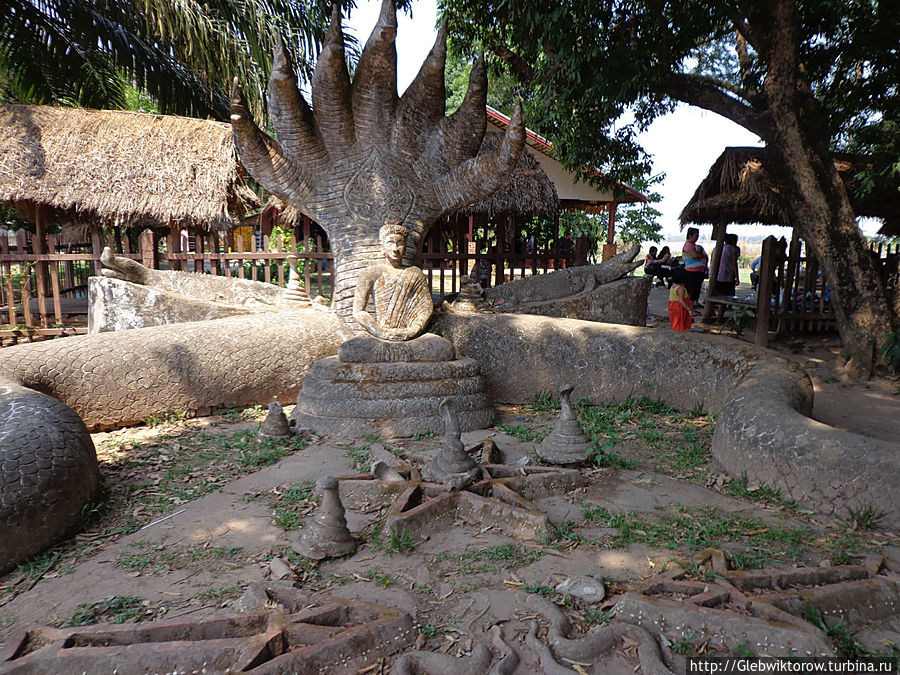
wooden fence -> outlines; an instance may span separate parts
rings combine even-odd
[[[271,224],[268,228],[241,227],[227,233],[204,233],[173,229],[163,236],[146,229],[134,241],[120,229],[94,228],[87,243],[63,244],[54,235],[43,238],[21,231],[6,234],[0,231],[0,346],[34,339],[87,333],[87,278],[101,273],[100,254],[107,245],[118,255],[134,259],[151,268],[177,270],[249,279],[285,286],[288,279],[287,255],[295,255],[308,294],[330,297],[333,260],[321,232],[310,220],[304,218],[287,236],[273,236]],[[571,250],[549,249],[531,252],[501,250],[485,241],[468,241],[465,220],[434,227],[425,244],[422,265],[438,303],[459,290],[461,277],[466,274],[491,285],[580,263]]]
[[[765,346],[771,334],[787,334],[833,330],[836,326],[836,319],[831,299],[831,292],[818,261],[809,251],[801,239],[795,236],[789,244],[784,240],[779,241],[770,236],[764,241],[760,269],[760,280],[756,303],[756,344]],[[883,281],[889,290],[898,284],[898,260],[900,256],[900,244],[888,244],[878,243],[870,246],[870,251],[881,272]]]

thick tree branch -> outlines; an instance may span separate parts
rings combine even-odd
[[[507,63],[525,82],[530,82],[534,76],[534,71],[533,67],[517,54],[503,45],[499,45],[493,49],[494,54],[503,61]]]
[[[728,94],[705,78],[683,74],[672,74],[661,84],[661,91],[669,97],[719,114],[729,119],[764,138],[771,134],[771,127],[767,116],[755,111],[749,106]]]

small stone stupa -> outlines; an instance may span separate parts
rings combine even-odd
[[[261,438],[272,438],[287,437],[291,436],[291,430],[282,406],[279,402],[275,401],[268,404],[268,413],[266,418],[262,424],[258,433]]]
[[[553,431],[544,439],[540,446],[539,452],[543,460],[548,463],[558,465],[576,464],[586,461],[586,455],[592,444],[592,439],[585,433],[571,404],[570,397],[574,389],[573,385],[567,384],[560,388],[561,417]]]
[[[285,289],[282,294],[282,301],[286,304],[301,306],[310,306],[310,299],[301,280],[297,265],[298,259],[296,255],[288,255],[287,259],[289,267],[289,277]]]
[[[338,557],[354,552],[357,546],[357,542],[348,529],[345,514],[345,510],[340,498],[337,479],[331,476],[325,476],[316,481],[316,486],[322,493],[321,502],[314,515],[309,519],[292,545],[293,549],[302,556],[317,560]]]
[[[458,424],[464,431],[488,427],[492,417],[484,380],[477,362],[470,358],[456,359],[453,345],[443,337],[424,332],[433,311],[433,300],[428,282],[420,267],[402,267],[408,229],[396,220],[389,220],[380,230],[381,248],[387,262],[369,266],[359,276],[354,296],[353,317],[366,333],[350,338],[341,345],[338,355],[317,361],[305,378],[292,416],[296,429],[305,428],[320,434],[358,438],[374,432],[384,439],[412,436],[429,430],[438,434],[446,428],[438,412],[440,403],[448,397],[458,412]]]
[[[475,481],[480,475],[480,468],[472,457],[465,450],[461,437],[458,418],[453,401],[446,399],[440,404],[440,409],[444,422],[444,431],[443,446],[437,455],[423,467],[421,476],[427,481],[444,484],[455,490],[459,490]]]

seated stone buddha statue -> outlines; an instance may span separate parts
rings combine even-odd
[[[386,262],[369,266],[359,276],[354,297],[353,316],[364,330],[378,339],[395,342],[411,340],[423,332],[433,312],[433,302],[427,279],[419,266],[401,267],[408,231],[399,221],[388,221],[380,230],[379,239]]]

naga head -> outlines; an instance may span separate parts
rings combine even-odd
[[[430,53],[402,97],[397,95],[396,14],[393,0],[384,0],[378,21],[363,50],[352,79],[347,67],[339,6],[333,8],[330,26],[313,74],[310,106],[298,88],[297,75],[282,44],[276,47],[269,89],[269,115],[278,140],[262,132],[255,124],[236,83],[231,116],[237,150],[245,167],[262,186],[320,224],[328,233],[336,265],[334,304],[345,319],[359,270],[380,257],[379,230],[388,219],[398,221],[409,230],[403,262],[418,265],[426,232],[438,218],[486,197],[504,184],[518,162],[525,135],[521,107],[518,103],[502,143],[493,151],[480,152],[487,122],[485,109],[487,85],[484,58],[477,59],[471,71],[468,89],[460,109],[446,116],[444,74],[447,32],[442,24]]]

